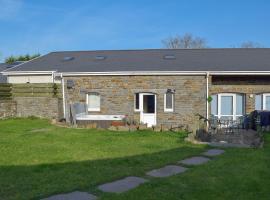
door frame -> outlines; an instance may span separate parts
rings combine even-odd
[[[150,114],[153,115],[154,119],[154,125],[153,123],[154,127],[157,123],[157,98],[155,93],[139,93],[139,102],[140,118],[140,122],[143,122],[144,124],[143,119],[143,115],[146,113],[143,113],[143,105],[144,107],[143,103],[144,105],[143,96],[146,95],[153,95],[154,97],[154,104],[155,102],[154,111],[156,111],[152,114],[153,113],[148,113],[150,116]]]

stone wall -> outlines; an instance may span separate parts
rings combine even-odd
[[[86,94],[89,92],[98,92],[101,97],[101,112],[91,112],[91,114],[108,114],[127,115],[137,121],[139,121],[139,112],[134,112],[134,94],[140,92],[155,93],[157,97],[157,124],[169,126],[185,125],[194,126],[195,119],[195,114],[198,113],[205,116],[206,112],[206,80],[204,76],[87,76],[83,77],[66,77],[65,82],[68,80],[73,80],[75,84],[74,88],[70,89],[65,88],[66,92],[66,99],[67,103],[84,102],[86,101]],[[174,108],[174,112],[170,112],[168,113],[164,112],[164,95],[168,89],[172,89],[175,90]]]
[[[53,118],[58,119],[62,118],[62,103],[61,99],[57,98],[49,97],[15,97],[14,100],[17,104],[17,108],[16,115],[18,117],[23,117],[34,116],[38,117],[51,119]]]
[[[213,94],[222,93],[240,93],[245,94],[246,100],[246,113],[249,113],[255,110],[255,96],[256,94],[265,93],[270,93],[270,77],[268,76],[232,76],[234,77],[226,76],[227,77],[219,76],[214,76],[216,77],[212,77],[209,83],[209,95]],[[210,110],[210,105],[209,108]]]
[[[16,115],[16,102],[11,100],[0,100],[0,119],[4,118],[15,117]]]
[[[41,84],[37,83],[35,84],[0,84],[0,118],[7,117],[24,117],[33,116],[52,119],[53,118],[58,119],[63,118],[63,109],[61,89],[61,84],[49,84],[51,83]]]

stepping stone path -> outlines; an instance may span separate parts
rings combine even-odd
[[[226,151],[219,149],[211,149],[203,153],[203,155],[208,156],[217,156],[222,154]]]
[[[75,191],[75,192],[64,194],[55,195],[48,198],[42,199],[43,200],[96,200],[97,198],[97,197],[91,194],[84,192]]]
[[[104,192],[121,193],[129,190],[134,188],[147,181],[149,181],[148,180],[138,177],[126,177],[126,178],[109,183],[108,183],[98,186],[98,190],[99,189]]]
[[[197,156],[189,158],[188,158],[178,162],[179,164],[192,165],[200,165],[205,163],[209,161],[210,159],[205,157]]]
[[[168,165],[164,167],[159,169],[155,169],[146,173],[148,175],[154,177],[167,177],[177,174],[185,172],[187,169],[187,168],[179,166],[173,165]]]
[[[102,185],[98,186],[98,189],[104,192],[119,193],[121,193],[137,187],[138,186],[148,181],[149,180],[142,178],[138,177],[134,177],[130,176],[132,177],[127,177],[123,179],[115,181],[110,183],[106,183]],[[148,175],[154,177],[168,177],[176,174],[183,173],[187,170],[188,170],[188,168],[180,166],[174,165],[168,165],[159,169],[155,169],[146,173]],[[97,197],[91,194],[84,192],[75,191],[75,192],[64,194],[55,195],[48,198],[42,199],[43,200],[95,200],[98,198]],[[200,165],[205,163],[209,161],[210,159],[206,157],[200,156],[197,156],[189,158],[179,161],[178,164],[191,165]],[[212,157],[220,155],[224,153],[224,150],[218,149],[211,149],[201,154],[207,156]]]

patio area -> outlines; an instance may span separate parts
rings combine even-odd
[[[215,146],[225,146],[248,147],[261,147],[263,144],[263,138],[262,136],[264,131],[269,129],[269,125],[266,123],[264,118],[267,118],[269,114],[265,112],[257,113],[259,112],[255,111],[249,115],[241,116],[235,120],[229,119],[220,119],[214,116],[212,116],[208,119],[198,114],[201,123],[199,128],[196,133],[196,139],[203,142],[207,142]]]

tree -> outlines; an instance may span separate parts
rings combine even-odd
[[[164,39],[163,41],[162,39],[162,43],[165,48],[172,49],[190,49],[195,48],[193,49],[207,48],[207,43],[205,39],[200,37],[195,37],[191,34],[189,33],[187,33],[183,35],[182,36],[178,35]]]
[[[239,46],[242,48],[262,48],[263,47],[260,43],[249,41],[245,42],[244,42]]]
[[[36,54],[32,55],[26,54],[27,55],[14,56],[10,56],[5,59],[5,63],[10,64],[11,64],[17,61],[27,61],[31,60],[40,56],[40,54]]]

